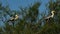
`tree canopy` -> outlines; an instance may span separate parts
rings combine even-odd
[[[4,7],[4,6],[2,6],[2,3],[0,3],[0,21],[2,21],[4,23],[4,26],[3,27],[0,27],[0,34],[60,34],[60,27],[59,26],[60,26],[60,1],[59,0],[53,1],[52,0],[47,4],[48,5],[47,7],[49,12],[51,12],[53,10],[55,11],[55,14],[54,17],[52,18],[48,22],[44,19],[45,16],[42,16],[42,18],[41,19],[38,19],[39,16],[39,11],[38,8],[39,8],[39,6],[41,6],[41,3],[39,2],[34,3],[32,6],[29,6],[29,8],[22,8],[20,7],[20,10],[19,11],[16,11],[16,10],[11,10],[8,5]],[[14,17],[15,18],[15,15],[18,15],[19,17],[17,20],[10,20],[11,19],[11,17]],[[40,15],[46,15],[46,14],[40,14]],[[48,13],[48,15],[51,13]],[[47,24],[47,23],[49,23]],[[49,4],[49,5],[48,4]]]

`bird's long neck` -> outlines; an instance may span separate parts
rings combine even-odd
[[[55,16],[54,15],[53,11],[51,17]]]

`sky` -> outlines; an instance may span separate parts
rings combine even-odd
[[[32,4],[30,3],[34,4],[34,2],[37,2],[37,0],[4,0],[0,0],[1,3],[2,1],[2,6],[5,6],[9,4],[10,9],[13,10],[19,10],[19,7],[29,7],[27,6]],[[46,4],[50,1],[48,0],[38,0],[40,2],[42,2],[40,8],[39,6],[39,11],[43,12],[44,10],[45,12],[46,8],[45,4]],[[0,22],[1,22],[0,25],[0,26],[4,25],[2,21],[1,20]]]
[[[32,4],[30,3],[35,4],[33,3],[38,1],[36,0],[0,0],[1,1],[2,1],[3,6],[6,6],[8,3],[11,10],[19,10],[19,7],[29,7],[27,6]],[[41,5],[39,8],[40,11],[44,11],[46,7],[45,8],[45,4],[49,2],[49,0],[37,0],[43,3]]]

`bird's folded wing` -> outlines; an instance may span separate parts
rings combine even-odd
[[[11,17],[10,20],[13,20],[15,18]]]
[[[47,16],[49,17],[45,17],[44,19],[48,19],[52,16]]]

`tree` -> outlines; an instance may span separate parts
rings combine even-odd
[[[34,34],[35,33],[38,31],[38,27],[39,25],[36,24],[33,24],[34,21],[36,23],[35,21],[36,21],[37,18],[38,16],[38,7],[40,6],[40,3],[38,2],[34,4],[33,4],[33,6],[29,7],[29,9],[25,9],[23,8],[23,9],[21,8],[21,11],[12,10],[12,11],[9,9],[9,6],[3,7],[0,9],[3,10],[4,13],[3,13],[4,15],[3,16],[5,16],[5,19],[8,14],[10,18],[12,14],[12,16],[15,16],[16,14],[20,16],[22,12],[23,19],[20,19],[20,18],[14,21],[13,21],[14,22],[14,26],[12,26],[12,21],[8,22],[9,19],[5,20],[4,24],[5,24],[5,27],[3,27],[3,29],[4,31],[1,34],[6,33],[6,34],[9,34],[10,33],[10,34],[30,34],[31,33],[32,34],[32,33]],[[19,12],[21,12],[20,14]],[[24,12],[24,11],[26,11]],[[1,4],[2,5],[2,4]],[[23,9],[24,9],[24,10]],[[26,12],[26,13],[25,12]],[[25,14],[24,13],[25,13]],[[30,22],[31,21],[31,22]],[[30,23],[29,23],[30,22]],[[36,30],[37,29],[37,30]]]
[[[0,4],[0,10],[3,10],[1,11],[2,12],[1,15],[4,16],[6,18],[6,20],[4,21],[5,26],[4,27],[0,27],[0,34],[60,34],[60,27],[59,26],[60,26],[60,23],[59,23],[60,22],[60,15],[59,15],[60,14],[60,2],[58,0],[54,1],[51,0],[49,3],[49,6],[46,7],[48,8],[49,11],[49,14],[48,15],[50,14],[50,13],[53,10],[55,11],[55,15],[54,15],[54,18],[50,20],[49,20],[50,22],[47,23],[52,23],[49,25],[49,24],[46,24],[47,22],[45,20],[44,18],[46,14],[45,14],[44,13],[42,14],[43,15],[42,18],[40,20],[38,20],[38,22],[37,22],[37,18],[38,18],[39,12],[38,9],[41,4],[41,3],[38,2],[34,3],[32,6],[29,6],[29,8],[22,8],[21,6],[19,11],[16,11],[16,10],[10,10],[9,6],[6,6],[6,7],[2,6],[2,4]],[[7,15],[9,15],[10,18],[11,16],[15,17],[15,15],[18,15],[19,16],[19,19],[13,21],[14,22],[14,27],[12,23],[12,21],[10,21],[8,22],[9,19],[7,19]],[[44,25],[42,25],[42,22]],[[22,19],[20,17],[22,17]],[[3,11],[3,12],[2,12]],[[4,12],[4,13],[3,12]],[[3,14],[3,15],[2,14]],[[41,14],[40,14],[41,15]]]

